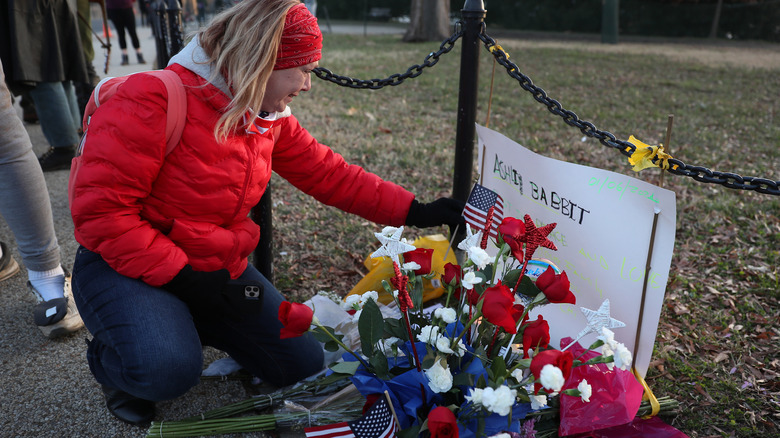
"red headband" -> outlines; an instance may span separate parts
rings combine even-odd
[[[304,4],[299,4],[289,9],[286,18],[274,70],[282,70],[312,63],[321,59],[322,37],[316,18],[312,15]]]

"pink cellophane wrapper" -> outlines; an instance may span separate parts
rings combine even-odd
[[[636,418],[630,423],[609,428],[589,432],[568,437],[569,438],[690,438],[686,434],[667,424],[658,417],[652,417],[648,419],[640,418]]]
[[[622,370],[616,367],[611,370],[605,363],[592,365],[573,367],[571,375],[562,389],[575,389],[584,378],[590,384],[592,391],[589,402],[583,402],[580,397],[561,395],[560,400],[560,417],[559,436],[565,436],[627,424],[633,421],[640,406],[643,394],[643,388],[630,370]],[[600,354],[594,351],[587,351],[577,343],[568,348],[582,362]],[[564,338],[561,342],[562,348],[571,342],[571,338]]]

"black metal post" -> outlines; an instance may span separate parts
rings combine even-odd
[[[152,6],[154,14],[151,18],[151,23],[153,30],[153,34],[155,38],[157,54],[156,58],[157,68],[162,69],[166,67],[171,57],[180,51],[183,45],[183,41],[181,25],[181,3],[177,0],[157,0]]]
[[[481,41],[479,37],[483,26],[486,11],[482,0],[467,0],[462,10],[463,32],[461,39],[462,47],[460,71],[459,96],[457,112],[456,140],[455,151],[453,185],[453,197],[461,200],[466,201],[472,185],[472,172],[474,157],[474,146],[476,131],[475,127],[477,107],[479,55],[481,50]],[[459,230],[458,235],[464,235],[466,230]],[[463,238],[456,238],[459,242]]]
[[[251,211],[251,217],[254,222],[260,226],[261,235],[258,244],[253,253],[254,261],[254,266],[273,284],[273,237],[272,214],[272,195],[271,184],[270,180],[260,201]]]

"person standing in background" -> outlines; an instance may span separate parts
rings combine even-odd
[[[90,81],[79,31],[76,10],[76,0],[0,0],[0,55],[8,87],[14,95],[26,95],[32,98],[43,133],[51,148],[38,158],[41,168],[45,171],[69,169],[79,138],[78,131],[81,125],[81,116],[73,84]]]
[[[0,214],[5,219],[14,235],[24,265],[28,273],[28,286],[38,302],[33,311],[34,322],[47,338],[56,338],[76,331],[84,326],[71,295],[71,278],[62,268],[60,249],[55,233],[50,200],[44,177],[35,157],[29,137],[11,102],[11,95],[5,83],[3,72],[0,67]],[[9,278],[21,270],[4,242],[0,242],[0,282]]]
[[[130,35],[132,45],[136,52],[137,60],[139,64],[146,64],[140,46],[140,42],[136,30],[136,20],[133,7],[134,0],[106,0],[106,9],[108,18],[112,21],[116,30],[119,43],[122,55],[121,65],[128,65],[129,61],[125,31]]]

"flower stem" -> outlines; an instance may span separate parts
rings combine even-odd
[[[414,338],[412,333],[410,321],[408,315],[408,311],[404,311],[403,313],[407,330],[407,331],[412,348],[413,351],[415,364],[418,372],[422,370],[421,362],[420,362],[416,347]]]
[[[322,331],[332,339],[342,348],[356,358],[367,370],[371,369],[369,365],[358,355],[347,346],[340,340],[336,337],[328,330],[315,318],[312,322],[316,327]]]

